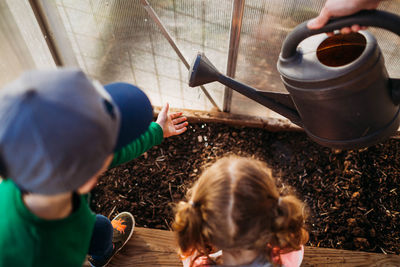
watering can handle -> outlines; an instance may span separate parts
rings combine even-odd
[[[331,19],[323,28],[315,30],[310,30],[307,26],[308,21],[304,22],[296,27],[285,39],[282,48],[280,58],[285,61],[293,57],[297,54],[297,47],[300,42],[310,36],[325,32],[329,32],[357,24],[361,26],[373,26],[385,29],[397,34],[400,35],[400,16],[388,12],[377,10],[364,10],[350,16]]]

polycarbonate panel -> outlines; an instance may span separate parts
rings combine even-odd
[[[397,35],[389,31],[376,28],[369,28],[368,30],[374,34],[383,53],[386,67],[390,76],[394,78],[400,78],[400,36]],[[391,1],[382,1],[379,8],[380,9],[400,15],[400,0],[393,0]]]
[[[287,34],[296,26],[302,22],[318,15],[326,0],[270,0],[266,1],[262,0],[246,0],[237,66],[236,78],[260,90],[287,93],[282,83],[278,72],[276,66],[282,44]],[[391,77],[395,77],[400,78],[400,37],[390,32],[381,29],[373,28],[368,28],[377,39],[385,58],[386,66]],[[282,118],[281,116],[273,112],[261,105],[244,97],[238,93],[234,92],[232,99],[231,112],[235,113],[256,115],[261,116]],[[395,13],[400,15],[400,1],[382,1],[380,9]]]
[[[36,20],[28,2],[22,0],[18,1],[6,0],[0,1],[0,87],[13,80],[19,76],[24,70],[43,68],[54,68],[55,66]]]
[[[322,6],[325,1],[303,0],[271,0],[267,1],[257,0],[247,0],[245,6],[237,66],[236,78],[241,81],[250,85],[260,90],[287,93],[281,81],[279,73],[277,71],[276,66],[282,43],[286,36],[295,26],[304,21],[317,15]],[[271,111],[265,107],[234,92],[232,99],[231,113],[249,114],[265,117],[273,117],[282,118],[281,116]]]
[[[58,0],[57,9],[61,17],[80,66],[89,74],[104,84],[117,81],[123,81],[135,84],[144,90],[150,98],[153,105],[159,106],[168,101],[172,107],[202,110],[209,110],[213,107],[200,88],[190,88],[187,84],[188,71],[155,24],[149,16],[139,0]],[[155,0],[149,2],[177,44],[189,64],[199,51],[206,53],[222,72],[226,69],[231,9],[233,0],[218,1],[178,0]],[[222,107],[223,86],[216,83],[206,87],[218,105]],[[52,0],[44,0],[45,3]]]
[[[173,107],[203,110],[209,110],[213,107],[201,90],[188,87],[187,82],[188,71],[142,5],[141,0],[40,0],[46,5],[57,5],[51,12],[57,12],[61,18],[63,27],[81,68],[103,83],[122,81],[134,83],[146,91],[154,105],[159,106],[168,101]],[[317,16],[326,0],[246,0],[235,78],[261,90],[286,93],[276,68],[276,64],[284,37],[298,24],[313,17]],[[214,65],[222,72],[226,72],[232,8],[234,0],[148,0],[189,63],[192,61],[198,51],[204,52]],[[371,29],[377,38],[385,57],[387,67],[391,76],[400,77],[398,36],[380,29]],[[268,117],[278,116],[266,108],[234,92],[230,112]],[[218,83],[205,85],[220,108],[222,107],[224,86]],[[400,13],[400,1],[383,1],[380,8],[396,13]],[[51,30],[58,33],[62,30],[55,24]]]

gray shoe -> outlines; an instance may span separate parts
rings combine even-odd
[[[112,242],[114,247],[112,252],[110,256],[101,262],[97,261],[90,257],[89,260],[90,264],[95,267],[102,267],[107,265],[111,260],[116,253],[121,250],[131,237],[134,231],[135,223],[134,217],[131,213],[127,212],[122,212],[115,217],[111,222],[113,229],[113,238]]]

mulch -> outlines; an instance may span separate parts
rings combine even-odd
[[[393,254],[400,254],[400,140],[392,139],[363,150],[333,150],[314,143],[302,132],[271,132],[261,129],[229,126],[221,124],[191,124],[188,131],[182,135],[165,139],[161,145],[154,147],[135,160],[110,170],[101,177],[97,186],[92,192],[91,207],[96,212],[111,217],[122,211],[130,211],[135,217],[137,226],[161,229],[169,229],[173,218],[173,204],[184,198],[186,191],[196,179],[206,165],[225,155],[232,154],[244,156],[251,156],[264,161],[270,166],[278,180],[278,185],[292,188],[307,205],[310,213],[307,224],[310,235],[309,246],[336,248]]]

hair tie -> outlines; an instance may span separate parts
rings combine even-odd
[[[278,200],[278,206],[281,206],[282,202],[282,197],[279,197]]]

